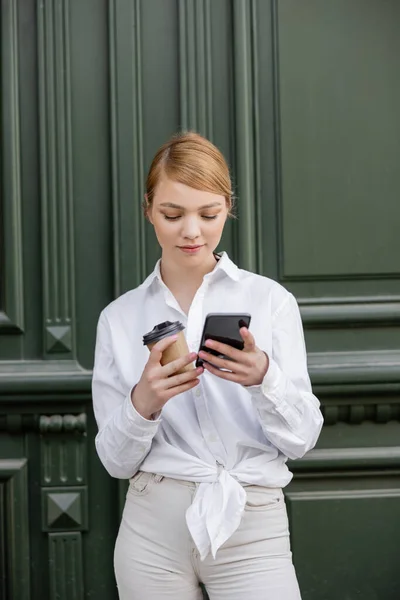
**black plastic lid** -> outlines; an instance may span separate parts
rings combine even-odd
[[[159,324],[154,327],[153,330],[143,336],[143,344],[146,345],[157,342],[162,339],[166,337],[171,336],[183,330],[184,326],[179,321],[173,322],[167,321]]]

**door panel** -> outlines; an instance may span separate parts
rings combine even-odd
[[[294,560],[305,600],[396,599],[400,594],[397,574],[400,412],[400,250],[397,226],[400,221],[398,154],[400,149],[399,6],[395,0],[247,0],[23,0],[1,1],[0,286],[0,593],[10,598],[117,599],[113,569],[113,551],[127,484],[108,477],[94,449],[96,426],[91,407],[90,387],[97,319],[102,308],[121,293],[141,283],[160,254],[153,231],[141,213],[146,173],[156,149],[178,129],[193,129],[209,136],[224,152],[233,176],[237,218],[228,223],[221,245],[241,267],[277,279],[298,298],[306,334],[309,369],[315,393],[321,399],[325,425],[315,451],[289,465],[295,476],[285,491],[291,525]]]

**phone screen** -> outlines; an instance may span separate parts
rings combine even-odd
[[[205,343],[208,338],[234,347],[239,350],[243,350],[244,344],[239,331],[241,327],[249,327],[251,319],[250,315],[246,313],[213,313],[207,315],[204,326],[199,349],[209,353],[229,360],[229,357],[224,356],[212,349],[206,347]],[[203,360],[198,358],[196,362],[197,367],[203,365]]]

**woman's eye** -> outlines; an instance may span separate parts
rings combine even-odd
[[[217,218],[217,215],[209,216],[211,215],[203,215],[202,218],[206,220],[213,220]]]
[[[164,215],[164,218],[169,221],[175,221],[179,219],[181,217],[179,216],[172,216]]]

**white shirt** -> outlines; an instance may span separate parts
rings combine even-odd
[[[293,296],[275,281],[240,269],[223,253],[214,270],[205,276],[186,315],[160,277],[160,261],[150,276],[138,287],[115,300],[101,313],[98,325],[92,388],[95,415],[99,429],[96,439],[97,453],[111,477],[131,478],[139,469],[178,479],[200,482],[194,500],[186,515],[187,524],[202,559],[211,551],[214,557],[219,547],[232,535],[239,525],[246,501],[246,494],[241,484],[253,484],[269,487],[285,487],[293,477],[286,465],[287,458],[295,459],[302,456],[315,445],[323,423],[318,400],[312,393],[307,367],[303,331],[298,306]],[[131,402],[130,392],[139,381],[150,353],[141,338],[159,322],[180,320],[183,324],[190,351],[198,351],[205,316],[212,312],[245,312],[251,314],[250,330],[254,336],[257,346],[268,354],[270,361],[268,371],[261,385],[247,388],[218,378],[205,371],[197,387],[169,400],[156,421],[147,420],[137,413]]]

